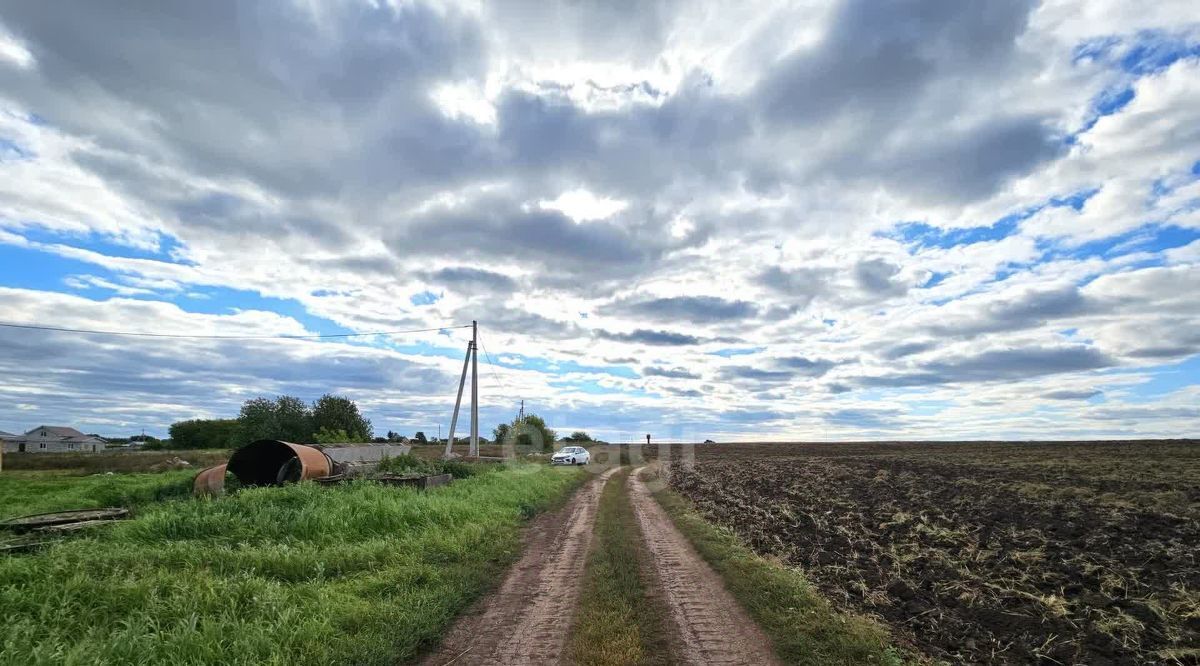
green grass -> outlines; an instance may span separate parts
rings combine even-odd
[[[0,664],[43,664],[391,664],[410,659],[434,642],[455,615],[481,594],[519,553],[519,528],[522,520],[558,501],[581,482],[586,473],[529,465],[505,466],[427,493],[362,481],[329,488],[307,483],[279,488],[248,489],[216,500],[191,500],[147,505],[137,518],[31,555],[0,557],[0,613],[5,625],[0,643]]]
[[[671,663],[666,647],[664,623],[667,613],[659,598],[648,598],[639,571],[648,570],[649,562],[626,489],[629,470],[622,470],[609,479],[601,495],[595,528],[593,549],[588,559],[575,628],[569,649],[575,663],[582,666],[633,665],[654,665]]]
[[[0,473],[0,519],[29,514],[71,509],[113,506],[136,507],[165,499],[185,497],[190,493],[194,471],[181,470],[161,473],[100,475],[94,476],[75,476],[65,472],[7,471]]]
[[[226,462],[230,454],[229,450],[208,449],[204,450],[128,451],[27,453],[8,453],[4,455],[2,476],[10,471],[35,470],[61,470],[79,474],[111,472],[118,473],[162,471],[166,462],[177,457],[189,462],[193,470]]]
[[[382,460],[378,467],[378,471],[385,473],[404,475],[429,475],[450,474],[457,479],[466,478],[495,467],[489,464],[470,463],[454,460],[427,459],[409,453],[390,457]]]
[[[891,647],[887,630],[871,619],[839,612],[813,588],[800,571],[782,566],[759,556],[743,545],[731,531],[708,522],[694,510],[686,499],[666,488],[654,492],[656,498],[701,555],[723,578],[728,589],[770,637],[777,653],[785,663],[817,666],[831,664],[903,664],[906,660],[901,652]]]

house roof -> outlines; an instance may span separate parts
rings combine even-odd
[[[11,433],[9,433],[4,431],[0,431],[0,437],[14,437],[16,436]]]
[[[49,426],[43,425],[25,432],[26,436],[30,435],[39,430],[45,430],[52,435],[65,438],[85,438],[89,436],[71,427],[55,426]]]

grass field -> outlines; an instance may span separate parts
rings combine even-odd
[[[107,506],[136,507],[167,499],[186,497],[190,493],[194,471],[180,470],[155,473],[80,476],[68,471],[6,471],[0,474],[0,519],[29,514],[71,509],[107,507]]]
[[[45,470],[77,474],[149,472],[164,471],[167,461],[180,457],[191,464],[191,469],[196,470],[227,461],[230,451],[218,449],[198,450],[146,451],[111,451],[92,453],[75,452],[49,453],[5,453],[3,460],[3,471],[0,477],[11,471]]]
[[[0,652],[0,663],[12,665],[122,663],[153,664],[392,664],[411,658],[436,638],[454,615],[476,598],[517,555],[521,521],[564,497],[586,473],[531,465],[491,466],[489,471],[427,493],[363,482],[328,488],[309,483],[279,488],[250,489],[216,500],[189,500],[144,504],[136,518],[81,538],[64,541],[38,553],[0,558],[0,608],[5,624]]]

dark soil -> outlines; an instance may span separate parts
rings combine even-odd
[[[1200,664],[1200,443],[1138,443],[1109,444],[724,445],[696,447],[696,465],[673,463],[672,484],[712,520],[732,528],[755,550],[799,566],[836,603],[883,618],[902,638],[935,659],[958,663],[1015,664]]]

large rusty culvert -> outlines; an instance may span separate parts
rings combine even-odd
[[[224,491],[225,476],[227,469],[227,464],[222,464],[207,468],[200,471],[194,480],[193,487],[193,494],[197,496],[219,495]]]
[[[241,447],[232,454],[227,469],[244,485],[250,486],[263,485],[277,485],[328,476],[333,472],[333,462],[324,452],[313,447],[278,440],[262,439]]]
[[[223,492],[225,472],[232,473],[243,486],[268,486],[326,477],[334,472],[334,461],[318,448],[278,440],[262,439],[243,446],[234,452],[226,465],[220,465],[202,470],[195,479],[193,488],[196,495],[216,495]]]

